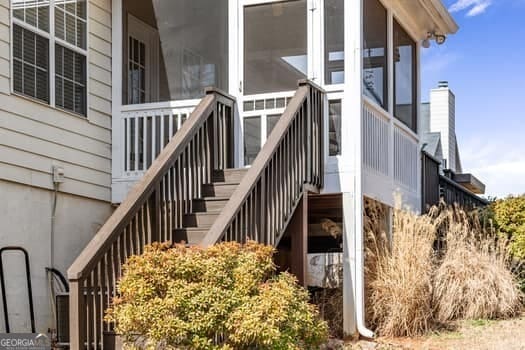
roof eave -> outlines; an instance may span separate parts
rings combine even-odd
[[[458,31],[459,27],[450,13],[447,9],[443,4],[441,0],[419,0],[429,15],[433,20],[437,24],[438,28],[435,28],[440,32],[439,34],[447,35],[448,34],[454,34]]]

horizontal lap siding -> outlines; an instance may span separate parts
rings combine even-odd
[[[111,174],[111,0],[89,0],[88,67],[88,118],[86,119],[10,94],[10,43],[9,0],[0,0],[0,179],[11,181],[52,190],[52,165],[64,166],[66,180],[60,187],[60,191],[77,195],[110,202]]]

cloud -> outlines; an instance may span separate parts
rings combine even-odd
[[[491,196],[504,197],[510,194],[516,195],[525,194],[525,153],[522,151],[525,146],[525,141],[515,141],[512,143],[498,140],[494,137],[477,135],[477,137],[466,139],[462,146],[460,145],[461,158],[464,172],[471,173],[486,184],[486,195]]]
[[[477,16],[485,12],[488,7],[492,4],[492,0],[458,0],[450,6],[449,11],[452,12],[457,12],[469,9],[466,15],[469,17]]]

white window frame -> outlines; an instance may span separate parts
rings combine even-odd
[[[326,68],[325,55],[326,45],[325,40],[326,36],[325,29],[326,29],[325,22],[325,0],[320,1],[319,2],[316,6],[320,9],[317,12],[317,19],[318,25],[314,29],[314,33],[319,33],[319,38],[313,39],[320,44],[319,46],[317,54],[320,58],[317,64],[320,70],[319,77],[317,81],[321,83],[320,85],[328,92],[332,92],[336,93],[344,91],[345,85],[344,81],[341,83],[327,84],[326,79],[326,74],[325,70]],[[344,65],[343,72],[344,79],[346,79],[345,71],[347,68],[346,61],[347,57],[346,53],[347,47],[343,36],[344,43],[343,56]],[[348,18],[344,14],[343,29]],[[352,5],[345,1],[344,4],[344,8]],[[330,96],[329,99],[339,99],[334,97]],[[348,35],[346,31],[344,36]]]
[[[88,118],[90,94],[89,83],[89,34],[89,11],[89,0],[86,0],[86,28],[85,49],[73,45],[62,39],[55,36],[55,0],[49,0],[49,32],[44,31],[14,17],[13,1],[9,0],[10,10],[10,68],[11,74],[14,74],[14,42],[13,33],[14,25],[17,25],[38,35],[48,40],[49,44],[49,65],[48,69],[49,79],[49,104],[43,101],[14,90],[14,79],[11,75],[10,84],[11,94],[43,105],[48,106],[69,114],[80,117],[87,120]],[[84,56],[86,63],[85,71],[86,75],[86,84],[85,82],[86,94],[85,98],[86,104],[86,113],[82,114],[71,110],[66,109],[56,105],[55,79],[56,75],[55,64],[55,43],[61,46]]]

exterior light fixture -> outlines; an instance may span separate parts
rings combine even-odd
[[[427,49],[428,48],[429,48],[431,44],[430,43],[430,39],[428,35],[430,34],[427,34],[427,38],[425,38],[422,42],[422,47]]]
[[[446,36],[444,35],[433,35],[435,36],[435,40],[438,45],[442,45],[446,40]]]
[[[446,36],[441,34],[437,34],[434,32],[428,32],[426,37],[422,42],[421,44],[423,48],[429,48],[431,44],[430,41],[431,40],[435,40],[438,45],[442,45],[446,40]]]

